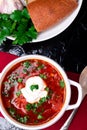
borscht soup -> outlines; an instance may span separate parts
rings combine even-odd
[[[45,61],[40,59],[29,59],[20,62],[14,65],[7,73],[4,77],[3,81],[1,85],[2,102],[7,112],[12,118],[21,123],[29,125],[38,125],[47,122],[55,117],[61,110],[65,102],[66,92],[66,87],[65,82],[61,74],[54,66],[49,63]]]

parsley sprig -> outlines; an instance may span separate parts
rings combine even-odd
[[[23,44],[31,42],[34,39],[36,39],[38,34],[36,30],[35,29],[30,17],[28,12],[26,8],[25,7],[22,11],[18,10],[16,10],[11,14],[0,14],[0,44],[1,44],[5,41],[6,41],[7,36],[11,36],[15,38],[15,39],[12,43],[14,44],[23,45]]]

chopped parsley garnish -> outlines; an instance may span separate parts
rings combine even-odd
[[[40,99],[39,102],[31,104],[29,102],[25,107],[27,111],[30,111],[31,110],[35,113],[37,113],[38,106],[39,108],[43,103],[47,101],[47,97],[44,97]]]
[[[28,103],[26,106],[26,110],[29,110],[27,111],[31,110],[32,106],[33,105]]]
[[[44,64],[42,64],[38,66],[37,69],[39,70],[44,68]]]
[[[49,87],[46,87],[45,89],[48,93],[50,89],[49,88]]]
[[[23,72],[24,74],[28,74],[28,70],[25,68],[24,67]]]
[[[14,108],[9,108],[9,112],[12,116],[13,117],[14,117],[16,112]]]
[[[33,89],[38,89],[39,88],[38,84],[35,84],[30,86],[31,91],[35,90]]]
[[[20,90],[16,92],[16,96],[20,96],[21,92]]]
[[[65,84],[63,80],[59,80],[61,81],[59,83],[61,88],[64,88],[65,86]]]
[[[43,79],[47,79],[47,76],[44,74],[40,74],[40,77]]]
[[[32,110],[33,112],[34,113],[38,113],[36,111],[39,106],[38,103],[34,103],[32,104],[28,103],[25,108],[26,108],[27,112],[28,111]]]
[[[25,68],[29,68],[30,64],[30,62],[29,61],[25,61],[23,64],[23,65]]]
[[[20,83],[24,80],[22,78],[18,78],[18,82]]]
[[[22,123],[25,123],[23,124],[27,123],[28,119],[28,117],[26,116],[22,117],[21,116],[18,120]]]
[[[43,119],[43,117],[40,113],[37,117],[37,119]]]
[[[0,14],[0,44],[1,44],[5,41],[6,41],[7,36],[11,36],[15,38],[15,40],[11,43],[14,44],[23,45],[23,44],[31,42],[32,40],[37,38],[37,31],[36,31],[29,15],[29,11],[28,13],[27,8],[22,9],[24,10],[16,10],[10,14]]]
[[[46,102],[46,97],[42,97],[39,102],[39,104],[41,104],[45,102]]]

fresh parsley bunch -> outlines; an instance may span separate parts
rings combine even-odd
[[[26,8],[25,7],[22,11],[18,10],[16,10],[11,14],[0,14],[0,44],[1,44],[5,41],[6,41],[7,36],[11,36],[15,38],[15,39],[12,43],[14,44],[23,45],[23,44],[31,42],[34,39],[36,39],[38,34],[36,30],[35,29],[30,17],[28,12]]]

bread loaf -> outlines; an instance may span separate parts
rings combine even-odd
[[[27,6],[30,16],[35,27],[38,32],[41,32],[47,29],[55,24],[59,22],[64,18],[70,14],[78,5],[77,1],[75,0],[27,0],[28,3]]]

